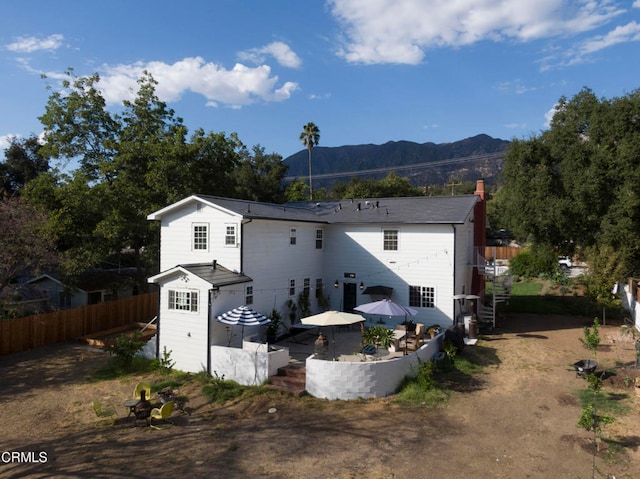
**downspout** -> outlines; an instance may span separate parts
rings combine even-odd
[[[207,335],[207,373],[210,377],[211,373],[211,349],[212,331],[211,333],[212,325],[212,316],[211,312],[212,308],[212,302],[213,290],[209,288],[208,293],[208,302]]]
[[[452,224],[453,236],[453,276],[452,280],[453,282],[452,289],[454,296],[456,293],[456,268],[457,264],[456,257],[457,259],[456,251],[456,247],[457,243],[456,240],[457,230],[454,224]],[[455,326],[457,320],[456,313],[456,301],[452,296],[453,308],[453,315],[452,322]]]
[[[250,217],[249,219],[241,221],[240,240],[240,265],[239,263],[240,269],[238,270],[242,273],[244,273],[243,263],[244,255],[244,228],[245,224],[251,223],[252,219]]]
[[[161,323],[161,288],[159,288],[158,293],[158,309],[156,329],[156,359],[159,360],[160,358],[159,347],[160,343]]]

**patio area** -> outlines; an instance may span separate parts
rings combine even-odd
[[[404,351],[390,351],[380,347],[375,355],[364,355],[359,353],[362,347],[362,335],[359,325],[345,327],[322,327],[316,326],[311,328],[299,329],[293,328],[292,333],[279,339],[274,345],[287,348],[292,362],[299,362],[304,363],[307,358],[315,353],[315,342],[321,332],[328,340],[327,360],[334,359],[341,362],[356,362],[385,360],[402,357]]]

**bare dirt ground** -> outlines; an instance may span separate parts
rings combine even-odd
[[[70,343],[0,358],[1,393],[0,398],[0,452],[46,453],[46,462],[7,462],[2,454],[0,477],[129,478],[355,478],[592,478],[593,435],[575,426],[582,411],[576,391],[586,388],[586,382],[576,376],[572,363],[590,356],[579,340],[584,325],[591,325],[593,319],[555,316],[511,315],[494,334],[483,336],[476,347],[467,347],[461,354],[482,362],[486,372],[469,378],[442,408],[396,404],[393,398],[345,402],[291,397],[276,392],[220,406],[207,404],[196,383],[180,392],[188,396],[191,415],[173,414],[174,427],[160,430],[132,426],[123,405],[138,380],[156,381],[152,375],[110,381],[90,382],[87,376],[110,359],[99,349]],[[616,375],[606,380],[605,387],[622,406],[614,424],[604,427],[604,436],[614,441],[601,443],[595,458],[596,477],[640,478],[640,400],[628,379],[636,377],[634,343],[621,335],[618,325],[601,326],[602,342],[596,357],[602,368],[616,368]],[[108,400],[118,408],[120,418],[114,427],[95,428],[91,400]]]

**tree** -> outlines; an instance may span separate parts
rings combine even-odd
[[[570,99],[560,98],[549,130],[527,139],[513,141],[506,156],[501,178],[503,183],[496,196],[500,199],[499,223],[510,229],[521,239],[526,239],[545,246],[559,254],[570,254],[594,246],[606,245],[619,252],[623,275],[635,275],[640,269],[640,245],[636,239],[640,236],[640,167],[637,162],[640,155],[640,89],[619,99],[598,99],[592,91],[586,88]]]
[[[253,147],[253,156],[246,152],[235,171],[236,197],[246,199],[265,202],[280,203],[284,202],[284,194],[282,182],[288,168],[286,164],[282,162],[282,157],[275,153],[269,154],[265,154],[264,148],[257,145]]]
[[[42,212],[20,198],[11,198],[0,202],[0,225],[2,225],[2,232],[0,236],[0,291],[16,279],[19,274],[24,273],[36,274],[46,267],[53,266],[57,261],[54,238],[45,228],[46,218]]]
[[[34,136],[21,140],[14,138],[5,152],[5,159],[4,163],[0,163],[0,198],[6,198],[20,192],[28,182],[34,179],[41,173],[49,170],[49,163],[46,157],[41,154],[42,145],[37,137]]]
[[[320,137],[320,131],[316,125],[311,121],[304,126],[302,131],[299,136],[303,144],[308,149],[309,175],[309,199],[313,200],[312,171],[312,148],[318,144]]]

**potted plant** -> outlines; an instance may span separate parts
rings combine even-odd
[[[282,321],[282,317],[279,311],[275,309],[273,309],[270,316],[271,321],[268,325],[266,329],[266,337],[267,343],[275,343],[280,326]]]
[[[394,336],[393,330],[381,325],[377,325],[367,329],[363,333],[363,342],[366,344],[370,344],[379,347],[388,348],[391,344],[393,342]]]
[[[440,334],[442,331],[442,327],[436,324],[431,326],[427,329],[427,333],[429,334],[431,339],[434,339],[436,335]]]

